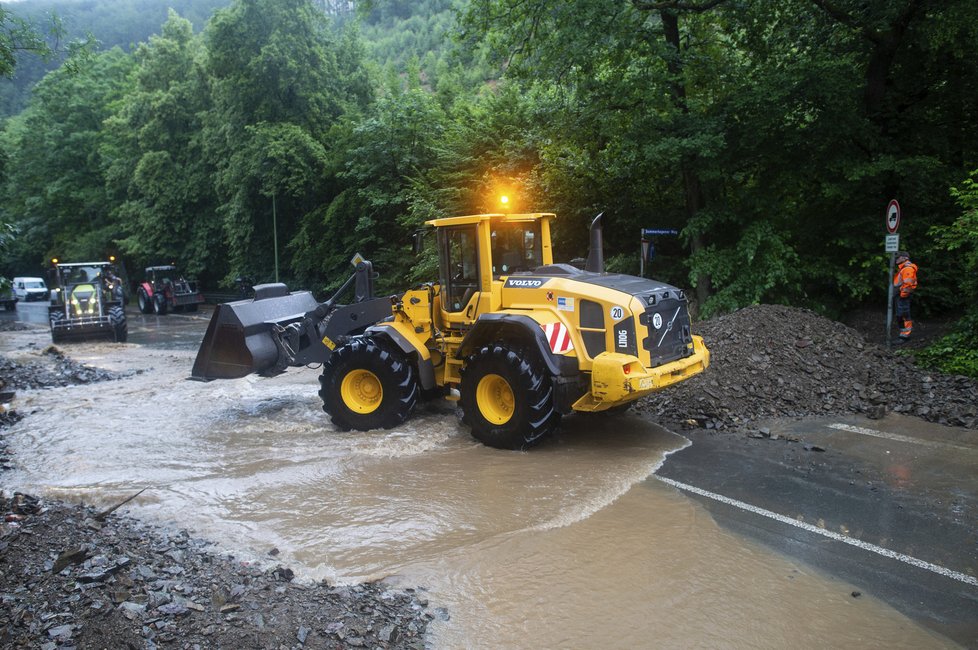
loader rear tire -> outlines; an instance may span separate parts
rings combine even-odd
[[[419,389],[414,368],[402,354],[369,337],[357,337],[334,351],[324,365],[320,380],[321,388],[319,394],[323,401],[323,410],[330,414],[333,424],[344,430],[353,429],[363,431],[381,428],[391,428],[404,422],[411,413],[418,399]]]
[[[488,446],[503,449],[522,450],[536,445],[557,427],[561,418],[554,406],[554,392],[551,379],[538,359],[531,353],[521,350],[515,350],[499,344],[489,344],[470,357],[462,373],[460,396],[464,422],[470,426],[473,437]]]

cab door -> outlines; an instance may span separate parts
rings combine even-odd
[[[439,232],[441,291],[441,304],[445,319],[452,324],[471,322],[478,301],[481,284],[481,267],[479,255],[479,233],[477,224],[468,224],[442,228]]]

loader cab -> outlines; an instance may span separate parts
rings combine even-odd
[[[550,243],[550,223],[555,215],[547,213],[528,214],[487,214],[439,219],[427,222],[437,228],[440,270],[441,306],[444,320],[453,325],[467,325],[475,321],[479,314],[497,310],[501,302],[502,279],[513,274],[531,272],[537,267],[552,263],[552,249]]]

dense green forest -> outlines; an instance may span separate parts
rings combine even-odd
[[[104,44],[80,65],[57,67],[37,82],[24,108],[6,120],[0,139],[4,274],[36,274],[52,254],[69,260],[116,254],[131,267],[174,260],[211,287],[226,286],[240,273],[263,281],[274,278],[277,240],[280,279],[321,292],[339,286],[356,251],[374,260],[384,289],[396,290],[431,273],[432,262],[412,257],[409,235],[430,217],[497,210],[496,198],[503,189],[517,197],[516,210],[557,212],[556,252],[564,260],[584,253],[589,219],[603,210],[610,268],[638,273],[641,228],[676,228],[681,235],[656,239],[651,274],[689,289],[703,317],[757,302],[789,303],[836,315],[863,303],[885,306],[888,260],[883,246],[885,206],[894,197],[902,204],[901,244],[920,266],[919,313],[963,313],[978,303],[978,8],[972,0],[608,0],[376,0],[352,5],[320,0],[236,0],[226,3],[177,2],[151,37],[138,37],[137,20],[153,14],[149,2],[84,2],[111,30],[93,35]],[[978,316],[964,320],[973,343]],[[29,63],[17,55],[15,76]]]
[[[228,5],[230,0],[171,0],[164,2],[157,0],[32,0],[5,6],[13,17],[32,27],[48,48],[44,56],[38,56],[36,51],[26,50],[15,53],[16,70],[0,82],[0,118],[18,113],[26,106],[32,88],[45,74],[63,65],[69,56],[71,43],[90,41],[105,50],[118,46],[128,51],[159,31],[167,16],[168,8],[172,8],[196,25],[203,26],[217,8]]]

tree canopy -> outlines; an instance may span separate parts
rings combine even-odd
[[[182,10],[171,11],[157,31],[130,49],[105,49],[75,74],[59,68],[40,80],[24,110],[7,120],[0,142],[0,218],[16,230],[2,271],[25,273],[51,255],[119,254],[133,266],[175,260],[210,286],[227,286],[236,275],[285,280],[322,292],[345,280],[355,251],[374,260],[383,290],[398,291],[432,273],[432,260],[410,256],[410,234],[432,216],[499,210],[494,198],[504,190],[516,197],[516,210],[557,212],[556,249],[562,260],[585,254],[589,219],[604,211],[609,264],[616,270],[638,273],[641,228],[677,229],[681,236],[655,238],[651,274],[690,289],[703,316],[761,302],[792,303],[836,315],[864,301],[883,304],[887,286],[883,212],[889,199],[900,199],[904,212],[901,241],[921,267],[920,310],[956,312],[976,303],[975,260],[974,187],[978,162],[978,6],[968,0],[872,2],[849,0],[619,0],[597,3],[586,0],[375,0],[357,5],[309,0],[235,0],[193,23]]]

